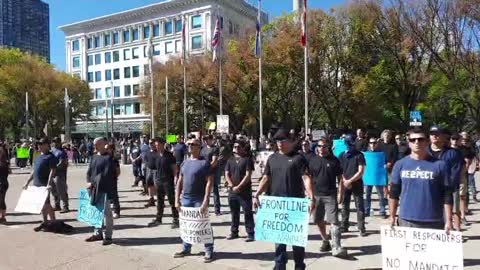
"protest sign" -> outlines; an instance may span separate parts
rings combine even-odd
[[[79,207],[77,220],[81,222],[85,223],[96,228],[102,228],[104,216],[104,207],[107,194],[103,193],[101,198],[99,198],[97,203],[95,206],[90,204],[90,196],[87,190],[84,189],[80,191],[79,200]]]
[[[284,197],[262,196],[260,199],[261,206],[258,211],[255,229],[256,233],[255,234],[256,240],[296,246],[306,247],[308,239],[309,207],[310,203],[310,199]]]
[[[217,128],[217,133],[223,133],[228,134],[229,132],[229,115],[217,115],[217,124],[216,122]]]
[[[363,178],[364,185],[371,186],[385,186],[387,183],[387,173],[385,165],[385,154],[382,152],[363,152],[366,162],[366,166]]]
[[[420,111],[410,111],[410,126],[422,126],[423,119],[422,114]]]
[[[167,143],[172,144],[176,143],[177,141],[177,135],[172,134],[168,134],[166,139]]]
[[[15,209],[16,213],[17,212],[36,214],[40,214],[43,207],[46,201],[48,195],[48,191],[46,187],[29,186],[27,190],[23,190],[21,194],[17,205]]]
[[[312,133],[312,139],[313,141],[317,141],[321,139],[321,138],[326,136],[326,134],[325,130],[313,130]]]
[[[438,269],[459,270],[463,270],[463,258],[462,235],[460,232],[451,231],[448,235],[443,230],[421,229],[414,228],[381,226],[382,260],[383,269],[408,270]]]
[[[346,143],[343,139],[338,139],[340,140],[334,140],[333,147],[333,152],[334,154],[337,158],[340,157],[341,154],[348,150],[348,147]]]
[[[181,238],[184,242],[192,244],[207,243],[213,243],[213,233],[208,213],[202,213],[201,208],[182,207],[180,213],[180,234]]]

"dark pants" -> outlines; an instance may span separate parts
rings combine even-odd
[[[5,199],[6,193],[9,187],[9,184],[5,176],[3,180],[2,178],[0,181],[0,210],[6,210],[6,203]]]
[[[231,226],[231,230],[232,234],[238,234],[240,221],[240,207],[243,208],[245,221],[245,225],[247,234],[252,235],[254,234],[254,220],[252,208],[252,197],[251,192],[244,194],[239,194],[231,192],[229,194],[229,204],[231,211],[232,221]]]
[[[164,212],[165,203],[164,202],[165,195],[167,195],[168,200],[171,207],[172,212],[173,220],[174,223],[178,223],[179,214],[178,211],[175,206],[175,199],[174,182],[172,178],[171,181],[155,181],[155,184],[157,192],[157,219],[162,219]]]
[[[135,163],[132,167],[133,171],[133,174],[135,178],[134,185],[138,185],[139,182],[142,181],[142,186],[145,186],[145,180],[142,170],[141,165],[135,165]]]
[[[214,176],[213,191],[215,213],[220,213],[221,211],[221,200],[219,192],[219,188],[221,185],[221,179],[224,172],[224,169],[218,167]]]
[[[120,215],[120,206],[118,190],[118,179],[117,179],[114,186],[113,187],[112,196],[111,201],[113,205],[113,212],[119,215]]]
[[[276,244],[275,247],[275,265],[274,270],[286,270],[286,265],[288,261],[288,257],[286,249],[287,246],[283,244]],[[305,254],[305,248],[303,247],[296,246],[292,246],[293,252],[293,256],[295,263],[295,270],[303,270],[307,267],[306,266],[304,262]]]
[[[403,227],[416,228],[428,229],[432,229],[443,230],[444,228],[444,223],[443,221],[431,222],[427,222],[411,221],[405,220],[401,218],[399,220],[399,225]]]
[[[363,186],[362,188],[352,189],[346,189],[344,195],[344,200],[342,206],[342,216],[341,227],[344,229],[348,229],[349,225],[350,208],[350,204],[352,195],[353,195],[357,212],[357,226],[360,231],[365,230],[364,210]]]

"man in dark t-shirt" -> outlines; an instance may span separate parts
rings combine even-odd
[[[311,158],[315,156],[315,153],[311,150],[311,146],[308,140],[303,140],[301,144],[302,148],[302,150],[300,152],[301,155],[309,162]]]
[[[155,206],[155,201],[154,196],[156,192],[155,190],[154,181],[156,173],[157,173],[156,160],[158,157],[158,153],[155,144],[155,139],[149,139],[149,148],[148,152],[143,154],[142,163],[144,168],[145,178],[146,184],[148,189],[149,199],[145,206],[147,208],[151,206]]]
[[[200,156],[205,160],[210,161],[210,166],[212,173],[214,176],[213,190],[215,214],[220,216],[221,212],[221,204],[220,199],[219,188],[221,180],[221,177],[223,173],[218,166],[219,158],[219,149],[214,143],[214,139],[213,135],[209,135],[204,138],[205,146],[201,149]]]

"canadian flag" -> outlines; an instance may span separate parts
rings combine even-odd
[[[307,45],[307,0],[302,0],[304,1],[303,10],[301,21],[302,29],[301,43],[303,47],[306,47]]]

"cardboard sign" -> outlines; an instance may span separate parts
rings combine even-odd
[[[422,114],[420,111],[411,111],[410,114],[410,126],[422,126],[423,119]]]
[[[268,196],[262,196],[260,199],[261,206],[258,211],[257,215],[257,219],[255,227],[255,236],[256,240],[296,246],[306,247],[308,239],[309,211],[310,200],[301,198],[280,197]]]
[[[228,134],[229,132],[229,115],[217,115],[217,133],[223,133]]]
[[[177,135],[168,134],[166,139],[167,143],[172,144],[178,143],[177,142]]]
[[[29,213],[34,214],[40,214],[46,201],[48,195],[48,191],[46,187],[29,186],[27,190],[23,190],[20,196],[19,200],[15,209],[15,212]]]
[[[192,244],[207,243],[213,243],[213,233],[208,213],[204,214],[199,207],[195,208],[186,207],[182,207],[180,214],[180,234],[181,238],[184,242]]]
[[[313,141],[317,141],[321,139],[322,137],[326,137],[326,133],[325,130],[313,130],[312,133],[312,139]]]
[[[383,269],[408,270],[438,269],[459,270],[463,270],[463,258],[462,235],[461,233],[453,231],[448,235],[442,230],[423,229],[400,227],[381,226],[382,260]]]
[[[90,197],[88,191],[84,189],[80,191],[79,200],[79,207],[77,219],[79,221],[87,224],[96,228],[102,228],[103,224],[104,216],[104,208],[106,199],[106,195],[104,192],[101,198],[99,198],[97,203],[94,207],[90,202]]]
[[[387,186],[387,173],[385,165],[385,156],[384,152],[363,152],[366,161],[366,165],[364,174],[363,179],[364,185],[371,186]]]

